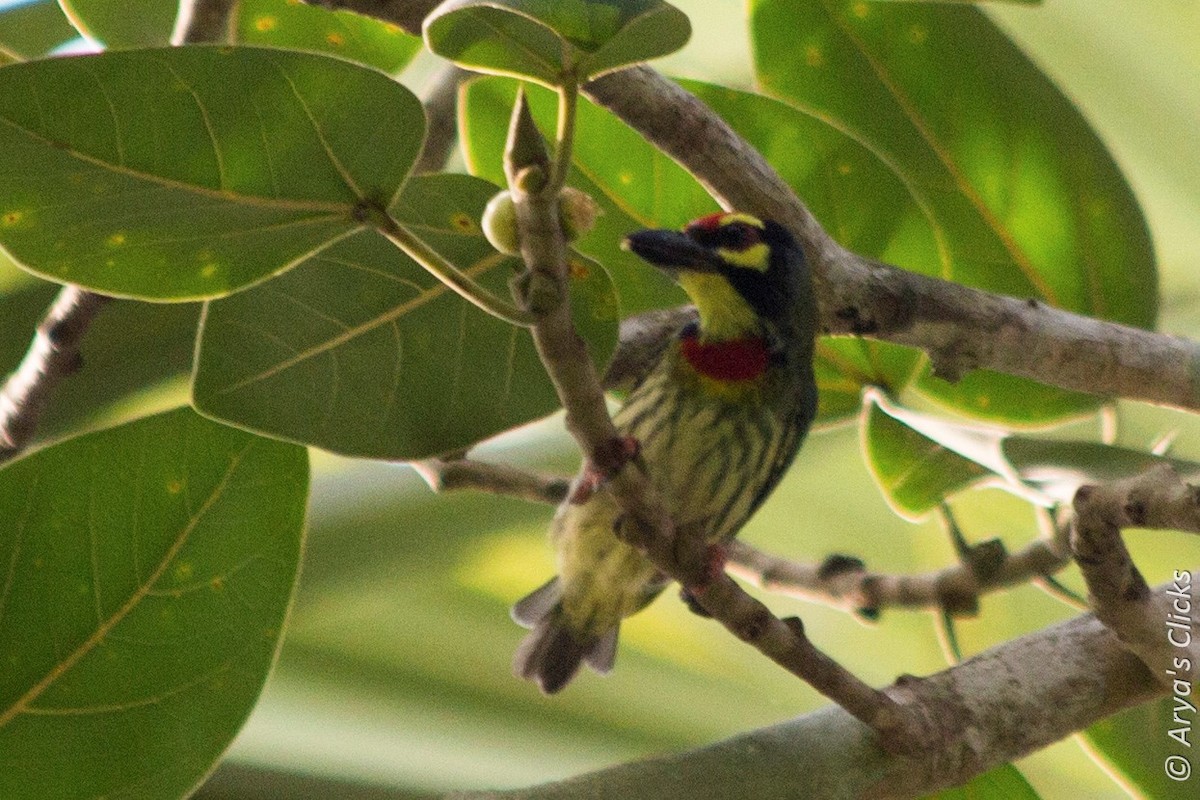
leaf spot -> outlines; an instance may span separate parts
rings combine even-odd
[[[336,31],[330,31],[325,38],[328,44],[339,48],[345,44],[345,37],[340,33]]]
[[[255,29],[260,32],[268,32],[276,29],[278,22],[276,17],[268,15],[264,15],[255,19],[254,24]]]
[[[199,274],[204,278],[212,278],[219,272],[219,264],[211,262],[202,267]]]
[[[823,66],[825,62],[823,52],[819,46],[811,44],[805,48],[805,63],[812,68],[818,68]]]
[[[184,562],[180,561],[173,569],[173,577],[177,583],[187,582],[193,577],[194,571],[193,565],[189,562]]]
[[[917,24],[919,25],[914,25],[910,28],[908,37],[910,42],[917,45],[923,44],[928,39],[928,30],[925,26]]]
[[[852,165],[847,162],[840,162],[837,167],[837,171],[839,175],[846,176],[851,174],[852,170]]]
[[[474,234],[478,232],[478,228],[471,216],[463,212],[456,212],[450,216],[450,224],[456,229],[463,233]]]
[[[166,488],[167,492],[172,495],[179,494],[183,487],[182,480],[173,480],[167,483]]]
[[[110,235],[105,242],[108,247],[113,248],[120,247],[127,241],[126,233],[118,231]]]
[[[15,227],[21,223],[25,218],[25,212],[17,210],[12,210],[4,213],[0,219],[0,223],[5,227]]]
[[[868,17],[870,13],[869,4],[863,0],[858,0],[851,5],[851,13],[856,17],[860,19],[864,19]]]
[[[618,179],[621,184],[627,186],[633,183],[634,177],[633,172],[625,170],[618,173]]]

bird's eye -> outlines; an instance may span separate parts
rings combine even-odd
[[[727,248],[738,251],[745,250],[761,241],[760,230],[746,223],[736,222],[726,226],[721,232],[721,245]]]

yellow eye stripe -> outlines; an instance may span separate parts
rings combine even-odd
[[[742,212],[730,212],[721,217],[719,223],[722,226],[740,222],[761,229],[765,229],[765,224],[757,218],[749,214]]]
[[[734,250],[726,248],[718,248],[716,252],[728,263],[739,267],[753,269],[765,273],[769,267],[769,248],[767,244],[759,242],[743,250]]]

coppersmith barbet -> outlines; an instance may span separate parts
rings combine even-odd
[[[627,389],[627,399],[613,420],[619,432],[637,442],[650,478],[663,497],[679,536],[698,537],[715,546],[732,538],[772,491],[795,456],[816,413],[817,390],[812,366],[816,313],[810,273],[803,253],[783,226],[741,213],[717,213],[695,220],[681,231],[643,230],[627,237],[626,247],[673,277],[695,305],[635,317],[622,324],[621,343],[604,380],[608,387]],[[513,618],[532,629],[516,651],[513,670],[550,694],[566,686],[584,661],[601,674],[612,669],[620,621],[648,605],[669,582],[646,557],[613,533],[623,516],[613,495],[602,484],[581,503],[579,494],[560,505],[550,531],[558,556],[559,575],[514,605]]]

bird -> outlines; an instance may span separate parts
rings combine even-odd
[[[707,546],[718,548],[733,538],[779,482],[798,451],[817,412],[818,391],[812,365],[817,315],[809,265],[801,248],[781,224],[735,211],[705,215],[678,230],[652,229],[630,233],[622,246],[672,277],[690,298],[691,305],[637,315],[622,322],[618,346],[602,381],[607,388],[625,391],[625,401],[614,417],[614,426],[644,466],[673,520],[677,536],[702,537]],[[558,575],[513,605],[512,618],[529,630],[512,659],[515,675],[535,681],[544,694],[557,693],[570,682],[584,662],[601,675],[613,669],[621,620],[645,608],[670,582],[645,555],[616,535],[624,519],[615,497],[585,463],[569,497],[557,508],[549,535],[557,551]]]

